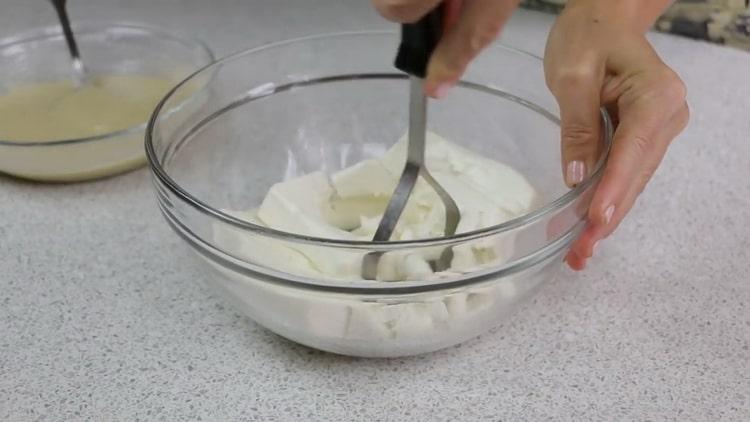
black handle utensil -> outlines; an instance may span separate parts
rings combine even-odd
[[[445,236],[451,236],[455,234],[460,218],[460,212],[457,205],[448,193],[427,170],[425,163],[427,100],[424,94],[424,79],[430,58],[441,36],[443,23],[443,6],[441,5],[418,22],[402,25],[402,37],[395,63],[396,68],[410,74],[409,122],[406,164],[373,238],[374,242],[389,241],[419,177],[426,181],[438,195],[444,206],[446,214],[444,232]],[[376,279],[377,269],[382,252],[371,252],[363,257],[362,275],[364,279]],[[445,248],[438,259],[429,262],[434,272],[449,269],[453,256],[452,248]]]
[[[74,80],[77,86],[83,85],[86,73],[75,38],[66,9],[66,4],[67,0],[50,0],[57,13],[60,23],[68,48],[71,57],[73,70],[74,70]]]

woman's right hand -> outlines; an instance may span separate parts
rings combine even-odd
[[[470,62],[488,45],[496,39],[506,22],[521,0],[472,0],[464,2],[460,0],[443,0],[445,8],[445,31],[429,62],[425,84],[425,93],[435,98],[441,98],[456,84]],[[375,7],[386,19],[401,23],[412,23],[417,21],[440,4],[442,0],[372,0]]]

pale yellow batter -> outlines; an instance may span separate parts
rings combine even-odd
[[[84,86],[77,87],[70,81],[47,82],[15,87],[4,93],[0,93],[0,139],[8,141],[45,141],[81,138],[105,134],[140,125],[146,122],[156,105],[174,84],[172,79],[145,76],[125,75],[104,75],[90,78]]]

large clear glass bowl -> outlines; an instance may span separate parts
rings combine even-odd
[[[178,36],[159,29],[134,24],[102,22],[74,24],[74,30],[81,54],[90,75],[131,75],[164,78],[176,84],[196,70],[212,62],[213,55],[206,45],[199,41]],[[40,139],[31,142],[0,138],[0,172],[32,180],[63,182],[81,181],[120,173],[144,165],[146,160],[143,148],[143,139],[147,118],[140,124],[111,133],[76,139]],[[59,26],[37,29],[0,41],[0,95],[16,87],[38,83],[64,81],[72,77],[71,61],[63,35]]]
[[[558,272],[570,243],[582,229],[591,193],[598,179],[610,145],[612,125],[604,112],[601,157],[590,178],[571,190],[562,181],[557,106],[545,87],[540,58],[495,43],[473,64],[461,83],[443,100],[430,102],[429,129],[463,146],[513,166],[535,186],[542,201],[530,213],[499,225],[446,238],[380,243],[312,238],[260,227],[229,211],[257,208],[272,184],[317,170],[333,172],[364,159],[380,155],[407,130],[408,80],[391,66],[399,38],[391,33],[340,33],[281,42],[233,55],[206,67],[174,89],[157,108],[147,130],[146,146],[160,208],[169,224],[205,262],[208,273],[200,277],[216,287],[253,320],[284,337],[312,347],[341,354],[371,357],[389,357],[431,352],[471,338],[496,325]],[[376,251],[388,254],[474,244],[503,244],[508,254],[501,260],[469,272],[445,274],[438,279],[391,282],[334,279],[302,273],[281,260],[268,259],[279,244],[344,258]],[[169,114],[182,90],[200,88],[186,105]]]

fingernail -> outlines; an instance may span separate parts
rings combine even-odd
[[[607,225],[611,222],[613,215],[615,211],[615,206],[613,205],[609,205],[611,206],[607,207],[604,213],[604,221],[605,225]]]
[[[566,171],[566,177],[568,185],[574,186],[582,182],[585,176],[585,164],[581,161],[576,160],[568,163]]]
[[[597,254],[598,246],[599,248],[600,241],[598,240],[593,244],[592,251],[592,256]]]
[[[452,87],[452,84],[448,83],[443,83],[439,85],[438,86],[434,92],[434,98],[439,99],[444,98]]]

